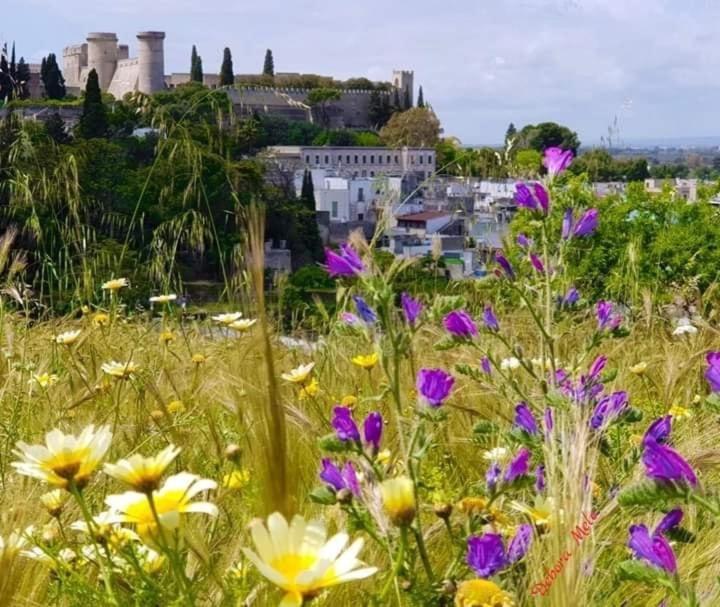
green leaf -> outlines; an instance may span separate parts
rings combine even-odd
[[[686,529],[681,527],[676,527],[669,530],[663,534],[669,539],[681,543],[693,543],[696,537],[693,533]]]
[[[309,497],[313,502],[318,503],[324,505],[334,505],[336,502],[336,495],[330,488],[326,486],[322,486],[314,489],[310,492]]]
[[[656,509],[668,509],[677,504],[678,500],[686,500],[688,496],[688,491],[681,487],[674,485],[662,485],[647,481],[629,487],[621,491],[618,497],[618,503],[622,506],[626,507],[635,506],[650,506]]]
[[[479,435],[486,434],[496,434],[498,431],[498,425],[493,422],[486,420],[479,420],[473,427],[473,434]]]
[[[663,582],[667,581],[667,574],[662,570],[645,564],[638,560],[625,560],[618,564],[618,576],[623,580],[630,580],[640,582],[649,585],[665,584]]]
[[[352,445],[350,441],[340,441],[334,433],[323,436],[318,439],[318,445],[321,450],[329,452],[338,453],[349,451]]]
[[[453,349],[459,346],[462,342],[458,340],[451,337],[445,337],[435,344],[434,347],[435,350],[444,351],[448,350]]]

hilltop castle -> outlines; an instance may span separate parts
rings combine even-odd
[[[93,68],[97,71],[100,89],[119,99],[128,93],[139,92],[150,94],[190,82],[190,73],[173,73],[166,76],[164,68],[164,32],[147,31],[137,34],[138,56],[130,59],[128,45],[120,44],[115,33],[97,32],[88,34],[86,42],[66,47],[63,52],[64,66],[63,72],[68,92],[79,94],[85,87],[89,73]],[[290,82],[298,74],[277,73],[274,78],[275,86],[238,86],[227,90],[237,111],[242,114],[255,112],[278,115],[291,120],[312,120],[312,110],[306,102],[309,90],[282,86],[284,82]],[[371,90],[343,90],[339,101],[333,102],[328,110],[330,125],[335,128],[344,127],[363,128],[369,126],[368,110]],[[412,105],[414,95],[414,72],[406,70],[394,70],[392,77],[392,85],[403,99],[407,90]],[[202,83],[210,88],[219,88],[219,74],[206,73]],[[247,81],[258,77],[254,75],[236,75],[236,81]]]

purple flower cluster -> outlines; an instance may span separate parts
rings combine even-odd
[[[501,534],[487,533],[480,536],[472,536],[468,538],[466,562],[480,578],[488,578],[523,558],[531,546],[533,536],[532,525],[524,524],[519,526],[506,551]]]
[[[720,352],[709,352],[706,356],[708,367],[705,372],[705,378],[709,385],[712,392],[720,392]]]
[[[548,192],[540,182],[535,182],[529,186],[524,183],[516,183],[515,200],[518,206],[532,210],[538,210],[545,214],[549,213],[549,196]]]
[[[594,430],[600,430],[604,429],[621,414],[628,409],[628,396],[626,391],[619,391],[605,396],[599,401],[594,410],[590,419],[590,427]]]
[[[502,252],[496,252],[495,259],[502,271],[502,272],[508,279],[513,280],[515,279],[515,273],[513,268],[509,261]]]
[[[361,442],[361,435],[358,426],[353,418],[352,412],[350,408],[343,406],[336,406],[333,410],[333,417],[331,421],[332,426],[338,439],[343,442]],[[383,429],[383,419],[381,413],[374,411],[368,414],[365,419],[363,425],[363,440],[365,445],[371,448],[374,453],[379,450]]]
[[[696,474],[688,462],[676,451],[665,444],[669,438],[671,427],[671,421],[670,416],[666,416],[653,422],[643,438],[643,449],[642,460],[645,467],[646,476],[652,481],[662,484],[674,484],[693,488],[697,486],[698,482]]]
[[[657,526],[651,535],[644,524],[632,525],[629,530],[629,536],[628,546],[636,557],[671,574],[676,574],[677,566],[675,555],[664,534],[678,526],[684,516],[681,509],[674,509],[667,513]]]
[[[333,277],[344,276],[355,276],[360,274],[365,270],[365,266],[357,253],[349,243],[341,243],[339,253],[326,248],[325,252],[325,264],[329,275]]]
[[[579,238],[591,236],[597,230],[598,224],[598,210],[594,208],[587,209],[575,223],[572,209],[568,208],[564,213],[561,231],[561,236],[563,240],[567,240],[572,237]]]
[[[485,325],[489,330],[497,332],[500,330],[499,322],[491,306],[489,304],[485,306],[483,314],[483,321]]]
[[[490,493],[494,492],[501,478],[504,483],[511,484],[520,477],[527,476],[530,468],[529,464],[531,453],[527,448],[522,448],[510,462],[505,471],[504,476],[498,462],[492,462],[486,473],[486,482]]]
[[[544,151],[543,164],[547,170],[549,175],[554,176],[559,174],[566,170],[572,162],[573,158],[573,152],[570,150],[565,150],[559,147],[549,147]]]
[[[514,426],[530,435],[534,436],[539,434],[539,431],[537,423],[527,403],[522,402],[515,406]]]
[[[351,461],[346,462],[342,469],[338,468],[329,458],[323,458],[321,461],[322,468],[319,474],[320,479],[330,487],[336,491],[347,489],[356,497],[360,495],[360,488],[355,468]]]
[[[447,400],[454,385],[455,380],[453,376],[441,369],[433,368],[423,368],[418,372],[416,380],[416,387],[421,398],[425,402],[430,406],[435,408],[439,407]]]
[[[598,331],[603,332],[607,331],[611,332],[617,329],[622,324],[623,318],[621,314],[615,310],[615,306],[612,302],[603,300],[597,301],[596,310],[596,314]]]
[[[443,324],[445,328],[453,337],[462,338],[471,338],[479,333],[474,321],[466,311],[462,310],[456,310],[447,314],[443,319]]]
[[[576,384],[564,369],[557,369],[555,377],[555,382],[564,395],[579,405],[594,404],[603,391],[604,387],[600,380],[600,376],[607,362],[607,358],[601,355],[596,358],[591,365],[587,374],[582,374]]]
[[[362,297],[358,295],[354,295],[353,300],[355,304],[358,315],[366,324],[374,324],[377,320],[377,315]]]
[[[424,307],[420,301],[411,297],[406,291],[401,296],[401,305],[405,321],[409,327],[415,328],[415,327]]]

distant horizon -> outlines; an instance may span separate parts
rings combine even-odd
[[[708,149],[720,147],[720,135],[688,135],[684,136],[676,136],[664,137],[660,136],[646,137],[629,137],[625,139],[620,138],[619,142],[613,144],[612,149],[621,149],[651,147],[668,147],[702,149]],[[505,147],[503,142],[487,143],[470,143],[462,142],[462,147],[479,148],[486,147],[497,148]],[[580,149],[607,147],[607,144],[599,139],[594,141],[584,142],[581,137],[581,144]]]

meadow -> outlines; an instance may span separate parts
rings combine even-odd
[[[569,261],[595,237],[603,215],[579,202],[562,209],[568,198],[555,181],[571,159],[559,149],[546,153],[547,178],[519,189],[518,201],[535,236],[519,235],[510,255],[497,254],[491,277],[464,293],[399,294],[393,286],[412,261],[377,264],[373,243],[355,235],[337,250],[327,250],[324,268],[337,282],[337,315],[327,315],[311,340],[289,338],[266,304],[262,260],[264,225],[260,210],[248,212],[247,296],[207,317],[189,317],[172,293],[157,293],[142,313],[122,304],[128,280],[110,276],[98,289],[102,297],[61,318],[36,319],[25,293],[8,286],[2,300],[0,559],[0,605],[319,605],[506,607],[512,605],[719,605],[718,462],[720,347],[712,299],[663,305],[648,292],[638,306],[590,300],[570,282]],[[1,266],[9,264],[11,246],[6,238]]]

